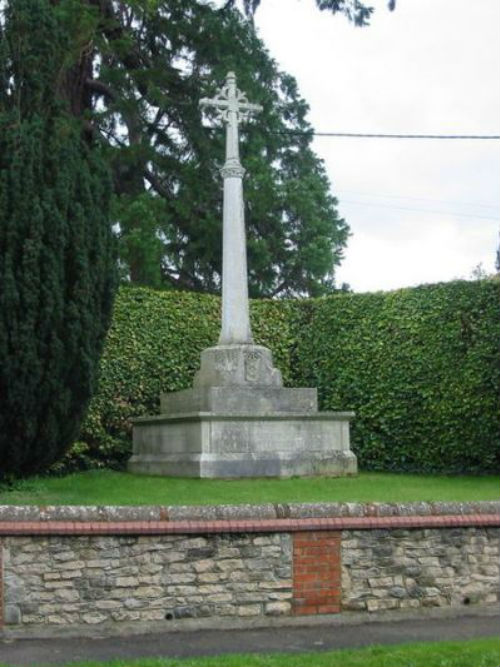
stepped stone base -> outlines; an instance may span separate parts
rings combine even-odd
[[[161,399],[162,410],[169,413],[134,420],[134,452],[127,466],[131,472],[154,475],[217,478],[311,475],[345,476],[357,474],[357,461],[349,446],[349,421],[354,415],[350,412],[317,412],[317,395],[315,389],[291,389],[280,387],[199,387],[164,395]]]
[[[357,474],[357,459],[350,450],[349,423],[354,414],[350,412],[317,412],[317,390],[312,388],[283,388],[280,372],[273,366],[271,351],[264,347],[250,344],[222,345],[204,350],[201,355],[201,367],[195,377],[193,389],[161,395],[161,415],[133,420],[133,454],[127,466],[131,472],[155,475],[218,478],[308,475],[343,476]]]
[[[214,386],[208,387],[203,386],[181,391],[160,395],[160,409],[162,415],[182,414],[194,412],[235,413],[241,414],[248,413],[258,415],[273,413],[317,413],[317,390],[310,388],[288,388],[269,386],[260,387],[238,386]]]

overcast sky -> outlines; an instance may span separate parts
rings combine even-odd
[[[376,10],[370,28],[354,28],[344,17],[317,10],[314,0],[264,0],[256,13],[256,23],[259,34],[282,69],[296,77],[302,95],[310,105],[309,120],[316,131],[435,134],[500,134],[500,0],[398,0],[395,12],[388,12],[386,0],[373,0]],[[324,160],[341,215],[347,220],[352,232],[343,263],[337,273],[338,282],[348,282],[355,291],[385,290],[424,283],[471,277],[472,270],[481,262],[486,272],[492,272],[499,239],[500,205],[500,141],[489,141],[354,139],[317,137],[313,148]]]

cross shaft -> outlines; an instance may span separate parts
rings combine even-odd
[[[236,86],[236,78],[234,72],[229,72],[224,85],[213,99],[206,98],[200,99],[200,106],[216,108],[220,117],[226,124],[226,158],[221,173],[224,179],[223,202],[223,255],[222,278],[222,324],[219,345],[230,345],[253,344],[249,315],[247,264],[242,178],[245,172],[239,160],[238,123],[247,118],[250,113],[261,111],[262,106],[249,103],[246,97]]]

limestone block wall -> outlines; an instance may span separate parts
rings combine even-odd
[[[4,581],[6,600],[6,619],[8,623],[63,625],[129,621],[154,621],[215,616],[246,616],[288,614],[291,608],[292,589],[291,572],[291,535],[273,533],[269,534],[173,535],[143,536],[77,536],[9,537],[4,542]]]
[[[437,529],[389,529],[365,531],[344,531],[342,535],[342,609],[374,612],[378,610],[471,605],[495,605],[499,599],[499,562],[500,529],[468,526],[464,527],[445,527]]]
[[[20,630],[33,634],[46,629],[117,628],[125,623],[141,625],[142,629],[166,627],[173,621],[224,619],[268,623],[275,617],[361,612],[372,613],[433,607],[494,606],[499,600],[500,503],[452,504],[417,504],[403,505],[330,504],[196,507],[97,508],[93,507],[0,507],[0,626],[4,635]]]

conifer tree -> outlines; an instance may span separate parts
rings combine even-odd
[[[295,79],[280,71],[256,33],[252,21],[230,6],[217,7],[199,0],[170,0],[122,2],[99,1],[101,16],[98,56],[86,86],[92,97],[90,120],[95,131],[111,148],[115,193],[113,215],[119,226],[120,258],[132,283],[213,292],[220,290],[221,260],[221,179],[219,171],[224,155],[224,128],[207,118],[203,121],[198,99],[212,96],[230,69],[236,72],[239,88],[264,109],[257,119],[241,127],[241,160],[248,172],[245,182],[245,215],[248,241],[249,287],[251,296],[318,296],[334,289],[334,269],[340,262],[348,237],[348,226],[338,215],[323,164],[312,150],[313,133],[307,118],[308,106],[299,93]]]
[[[74,441],[95,385],[97,364],[110,317],[115,283],[115,262],[109,216],[111,181],[103,156],[84,126],[77,103],[86,61],[82,54],[91,47],[95,20],[82,3],[65,0],[53,4],[48,0],[18,0],[8,5],[2,17],[0,41],[0,479],[39,471],[58,459]]]
[[[338,215],[324,167],[312,149],[312,129],[307,120],[307,107],[292,77],[280,71],[256,33],[252,18],[261,0],[92,0],[81,0],[92,5],[101,17],[94,61],[84,84],[91,96],[90,113],[93,130],[112,147],[115,194],[113,213],[118,228],[121,266],[131,283],[215,292],[220,290],[221,258],[221,181],[218,171],[224,156],[223,127],[201,127],[200,97],[212,95],[230,70],[235,70],[240,88],[264,108],[256,122],[241,127],[242,161],[248,170],[245,186],[245,214],[248,242],[249,284],[251,296],[319,296],[335,289],[335,267],[340,263],[348,236],[348,226]],[[374,9],[361,0],[315,0],[319,10],[344,15],[357,26],[368,25]],[[389,8],[394,9],[395,0],[389,0]]]

